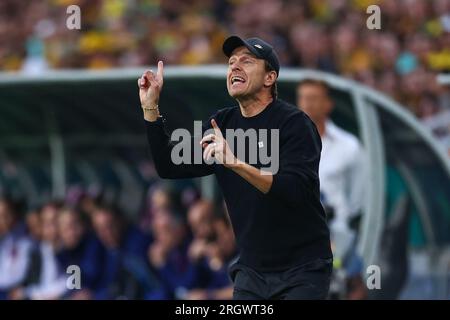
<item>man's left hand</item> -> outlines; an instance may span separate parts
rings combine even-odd
[[[215,134],[209,134],[202,138],[200,143],[204,149],[203,158],[206,163],[212,163],[212,159],[215,158],[219,164],[222,164],[227,167],[230,167],[238,163],[237,159],[232,152],[226,140],[223,136],[219,127],[214,119],[210,120]]]

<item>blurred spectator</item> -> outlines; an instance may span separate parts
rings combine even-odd
[[[70,186],[67,191],[65,202],[68,206],[76,208],[84,217],[90,219],[93,212],[102,201],[102,194],[98,187],[90,188],[88,190],[84,190],[82,187],[78,186]]]
[[[208,276],[204,288],[196,288],[187,292],[185,298],[188,299],[231,299],[233,291],[232,284],[228,275],[228,264],[236,253],[233,232],[226,215],[219,215],[214,213],[214,205],[210,202],[204,200],[200,200],[191,207],[188,214],[188,218],[189,224],[194,236],[188,251],[189,257],[193,263],[197,263],[204,269],[203,273]]]
[[[356,137],[335,125],[329,118],[333,108],[333,102],[329,94],[329,89],[326,83],[312,79],[305,79],[297,86],[297,104],[314,122],[322,139],[322,145],[321,160],[319,166],[319,171],[321,194],[321,200],[326,210],[330,226],[332,246],[334,260],[332,278],[330,286],[330,299],[367,299],[367,293],[363,279],[363,261],[356,251],[355,231],[350,230],[359,227],[359,219],[364,201],[364,192],[365,174],[363,149]]]
[[[333,103],[329,95],[329,90],[327,84],[321,81],[310,79],[306,79],[297,86],[297,104],[314,122],[322,139],[322,145],[321,160],[319,166],[319,172],[322,203],[333,216],[331,227],[332,231],[347,231],[353,219],[357,219],[364,201],[364,192],[365,174],[363,149],[357,138],[353,135],[336,126],[329,118],[333,107]]]
[[[62,203],[52,202],[45,205],[40,212],[41,230],[42,239],[36,250],[37,255],[32,255],[27,276],[29,280],[27,285],[16,288],[10,295],[10,299],[31,299],[35,300],[52,299],[57,299],[62,297],[66,291],[66,282],[67,278],[60,266],[56,258],[56,254],[59,249],[60,245],[58,230],[58,215],[59,211],[62,207]]]
[[[150,230],[153,218],[157,212],[167,210],[172,207],[172,199],[169,188],[162,184],[154,184],[148,190],[144,205],[145,206],[143,214],[140,223],[142,230]]]
[[[100,243],[87,229],[86,224],[82,219],[80,214],[73,209],[67,208],[63,208],[58,215],[58,230],[62,247],[58,254],[58,260],[64,271],[68,266],[75,265],[79,267],[81,271],[81,290],[76,290],[73,292],[69,292],[68,297],[75,299],[89,299],[93,297],[93,292],[98,288],[104,262]]]
[[[151,274],[147,264],[146,253],[151,239],[133,226],[125,222],[122,215],[115,209],[103,206],[98,208],[93,212],[92,219],[93,227],[105,250],[105,256],[104,265],[102,269],[102,278],[101,283],[95,293],[95,299],[123,299],[164,298],[164,295],[155,276]]]
[[[10,291],[15,288],[22,285],[26,279],[26,275],[28,270],[30,256],[33,246],[31,239],[26,234],[26,227],[20,219],[19,213],[15,203],[10,199],[5,197],[0,199],[0,299],[5,299]]]
[[[0,299],[160,299],[231,299],[232,287],[227,271],[229,262],[236,254],[234,236],[227,215],[207,201],[201,199],[192,187],[187,186],[178,194],[165,188],[155,187],[154,199],[155,209],[151,222],[151,236],[141,231],[137,224],[127,221],[124,215],[114,207],[96,200],[90,208],[90,214],[84,215],[66,204],[81,208],[80,203],[85,197],[68,198],[65,202],[53,201],[44,204],[40,211],[31,211],[28,215],[38,213],[32,218],[40,222],[34,231],[29,219],[20,219],[13,202],[6,199],[0,202],[0,251],[3,255],[20,245],[19,259],[14,260],[16,269],[7,270],[8,259],[2,259],[0,265],[5,280],[14,280],[19,270],[20,277],[2,289]],[[80,266],[81,275],[81,289],[67,289],[67,268],[72,265]],[[189,210],[189,228],[182,211],[187,206]],[[189,251],[197,247],[202,249],[192,256]],[[28,237],[35,233],[35,241]],[[9,244],[10,238],[16,242]]]
[[[152,224],[152,229],[154,237],[154,243],[149,247],[148,254],[148,258],[152,266],[157,271],[163,282],[169,294],[169,298],[184,299],[186,291],[203,284],[204,280],[200,278],[202,276],[197,264],[191,262],[187,254],[189,242],[187,229],[182,217],[170,211],[160,211],[154,218]]]
[[[201,200],[194,204],[190,209],[188,213],[188,222],[193,234],[193,240],[190,245],[189,250],[189,256],[193,261],[197,261],[205,255],[207,250],[208,244],[213,242],[215,239],[215,235],[213,227],[214,209],[213,203],[203,200]]]

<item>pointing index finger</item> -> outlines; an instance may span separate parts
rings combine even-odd
[[[214,131],[217,136],[223,137],[223,136],[220,129],[217,124],[215,120],[216,119],[211,119],[211,124],[214,130]]]
[[[158,64],[157,74],[156,75],[157,79],[161,79],[162,81],[163,77],[163,70],[164,66],[162,61],[159,61]]]

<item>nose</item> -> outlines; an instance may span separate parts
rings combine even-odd
[[[241,71],[241,68],[238,62],[235,62],[231,67],[231,71]]]

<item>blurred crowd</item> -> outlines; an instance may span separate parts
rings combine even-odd
[[[74,205],[69,206],[67,201],[51,201],[38,208],[24,210],[23,205],[7,197],[0,198],[0,299],[231,299],[233,290],[227,272],[227,265],[236,256],[236,251],[233,233],[224,207],[202,199],[197,195],[186,198],[160,185],[153,185],[148,193],[147,205],[138,221],[131,222],[115,207],[104,203],[101,198],[83,194]]]
[[[233,286],[228,271],[230,265],[239,256],[225,204],[213,202],[201,198],[195,189],[186,186],[180,193],[158,182],[152,184],[144,201],[145,205],[137,219],[128,219],[126,214],[101,196],[84,192],[79,194],[76,202],[69,197],[63,200],[49,201],[34,209],[8,196],[0,196],[0,300],[122,300],[126,299],[165,300],[227,300],[232,298]],[[356,252],[354,233],[348,231],[337,233],[333,232],[332,243],[334,257],[333,272],[328,299],[364,299],[368,297],[363,278],[363,260]]]
[[[450,0],[304,0],[131,0],[44,0],[38,1],[16,0],[2,0],[0,4],[0,70],[24,70],[30,73],[50,68],[86,68],[91,69],[151,65],[161,58],[169,65],[221,63],[225,62],[221,49],[224,38],[230,34],[261,37],[275,45],[283,65],[318,69],[354,78],[391,96],[408,106],[414,114],[424,119],[450,108],[448,98],[436,82],[436,73],[450,69]],[[375,3],[381,7],[381,30],[370,30],[366,27],[367,7]],[[81,30],[70,30],[66,27],[67,7],[76,3],[81,9]]]

